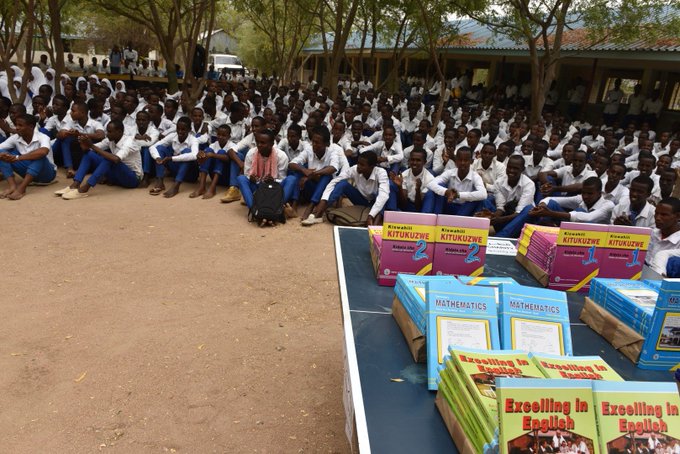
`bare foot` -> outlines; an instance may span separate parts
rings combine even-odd
[[[216,192],[214,191],[209,191],[205,193],[202,198],[205,199],[209,199],[213,198],[216,194]]]
[[[138,187],[141,188],[147,188],[150,184],[150,178],[148,177],[144,177],[140,182]]]
[[[191,198],[195,198],[201,196],[205,194],[205,189],[203,188],[197,188],[196,190],[192,192],[189,196]]]
[[[179,188],[177,185],[173,185],[172,187],[165,192],[164,191],[163,195],[165,198],[169,198],[173,197],[178,194],[179,190]]]
[[[20,200],[25,194],[26,193],[22,192],[15,191],[13,192],[7,196],[8,199],[13,200]]]
[[[67,172],[66,177],[69,178],[74,178],[75,176],[75,171],[72,169],[68,169]]]
[[[158,195],[160,194],[166,189],[165,186],[156,186],[149,190],[149,194],[154,195]]]
[[[8,197],[10,194],[14,192],[14,189],[7,189],[7,190],[0,192],[0,199],[4,199]]]

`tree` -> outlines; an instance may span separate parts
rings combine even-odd
[[[13,102],[23,102],[27,93],[27,88],[33,57],[33,45],[35,26],[36,0],[0,0],[0,62],[8,77],[9,92]],[[17,96],[12,85],[14,72],[11,68],[12,64],[11,60],[16,57],[18,63],[20,59],[20,53],[23,45],[23,63],[21,64],[24,68],[20,92]]]
[[[71,17],[76,11],[68,11],[68,14],[62,14],[70,0],[43,0],[39,3],[35,17],[37,26],[40,31],[41,40],[52,62],[52,66],[55,71],[55,89],[58,94],[61,89],[61,84],[56,83],[65,71],[64,50],[64,45],[62,37],[62,17]]]
[[[268,38],[273,62],[273,70],[280,71],[283,81],[288,82],[292,80],[296,62],[304,46],[307,42],[313,23],[314,18],[312,11],[317,10],[321,0],[234,0],[235,9],[240,12],[258,29]]]
[[[95,5],[103,9],[122,16],[136,23],[149,28],[157,38],[161,53],[166,60],[169,91],[177,91],[178,83],[174,68],[178,61],[184,63],[185,75],[183,87],[183,92],[189,99],[189,103],[193,105],[202,91],[205,81],[205,77],[195,77],[191,71],[197,43],[201,35],[206,37],[204,48],[208,49],[214,25],[216,5],[216,0],[121,0],[114,2],[107,0],[89,0]]]
[[[540,117],[550,85],[555,80],[557,64],[562,57],[561,51],[567,31],[575,27],[585,26],[589,33],[586,48],[607,41],[624,42],[642,38],[653,39],[662,32],[677,36],[680,17],[678,4],[668,0],[494,0],[449,0],[452,11],[468,16],[488,26],[495,31],[527,44],[531,70],[531,121],[537,121]]]

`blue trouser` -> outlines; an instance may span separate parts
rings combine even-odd
[[[440,196],[435,194],[432,198],[426,201],[423,201],[423,205],[422,212],[429,213],[454,215],[463,216],[471,216],[481,208],[483,201],[472,201],[461,203],[448,203],[445,196]]]
[[[96,153],[92,151],[88,151],[84,156],[77,172],[73,180],[81,184],[88,172],[92,172],[91,177],[87,179],[87,184],[93,187],[105,176],[111,184],[127,188],[136,188],[139,183],[138,177],[125,163],[121,162],[115,164]]]
[[[432,191],[428,191],[422,194],[421,207],[419,211],[414,203],[407,199],[406,206],[400,209],[398,205],[398,197],[399,187],[390,180],[390,195],[385,207],[389,211],[423,212],[426,213],[425,206],[434,206],[434,194]]]
[[[390,172],[394,173],[398,175],[399,174],[400,162],[395,163],[391,164],[387,164],[387,162],[386,162],[379,165],[383,168],[389,173]]]
[[[230,163],[229,186],[238,186],[238,178],[240,175],[241,169],[235,161],[231,160]],[[241,160],[241,162],[245,160],[246,151],[237,151],[236,153]]]
[[[0,162],[0,170],[5,179],[12,177],[14,172],[23,177],[27,174],[32,176],[35,183],[48,183],[55,179],[56,173],[54,167],[47,157],[34,160],[26,160],[11,162]],[[19,152],[15,150],[6,150],[7,153],[14,155],[19,155]]]
[[[151,175],[155,174],[155,163],[154,159],[150,155],[149,147],[141,147],[142,165],[144,175]]]
[[[224,171],[224,161],[220,160],[216,158],[207,158],[203,163],[199,165],[199,171],[207,174],[211,175],[215,174],[222,175]],[[227,152],[224,150],[220,150],[215,154],[226,156]],[[214,153],[209,147],[204,151],[207,153]]]
[[[64,139],[56,139],[52,146],[53,156],[61,158],[64,167],[68,169],[72,169],[74,167],[73,163],[73,159],[71,149],[72,143],[73,145],[74,138],[69,136]]]
[[[310,202],[317,205],[320,201],[324,191],[332,179],[332,175],[325,175],[320,177],[318,181],[314,181],[309,179],[306,181],[302,190],[309,198]],[[284,202],[288,202],[290,200],[298,200],[300,193],[299,186],[300,176],[294,175],[295,174],[287,176],[283,181],[282,184],[284,192]]]
[[[529,213],[533,207],[531,206],[527,206],[513,219],[509,222],[500,230],[496,232],[496,237],[517,238],[521,232],[522,227],[528,222],[533,223],[538,223],[550,220],[546,218],[538,218],[530,216]],[[549,209],[553,211],[566,212],[555,200],[550,200],[546,206]],[[583,212],[585,210],[578,208],[573,211]]]
[[[237,185],[240,190],[244,200],[249,209],[251,208],[253,203],[253,195],[259,186],[259,183],[254,183],[249,180],[249,178],[244,175],[239,175],[236,179]]]
[[[356,188],[347,180],[343,180],[336,185],[330,195],[327,201],[329,205],[335,203],[343,196],[347,197],[354,205],[371,206],[372,202],[362,195],[360,191]]]
[[[535,185],[535,193],[534,202],[535,204],[539,204],[542,199],[546,197],[541,192],[541,187],[542,183],[538,180],[536,180]],[[557,179],[551,176],[548,176],[547,179],[548,183],[552,186],[555,186],[557,183]],[[559,194],[553,194],[556,196]]]
[[[167,166],[171,174],[174,174],[176,182],[182,182],[186,181],[193,182],[197,180],[198,172],[196,161],[183,161],[181,162],[171,161],[165,164],[156,164],[156,176],[159,178],[164,178]],[[156,148],[162,158],[173,156],[174,152],[172,147],[167,147],[161,146]],[[191,149],[184,149],[180,154],[190,153]]]

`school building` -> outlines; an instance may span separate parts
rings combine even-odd
[[[586,82],[588,107],[585,111],[591,117],[599,116],[602,109],[602,100],[616,78],[622,78],[622,90],[628,95],[637,83],[642,83],[642,93],[649,96],[654,88],[660,88],[664,107],[660,127],[667,128],[680,120],[680,36],[667,36],[652,42],[641,40],[624,44],[608,42],[589,46],[586,29],[565,30],[562,58],[557,67],[557,85],[561,103],[567,103],[567,93],[578,75]],[[458,36],[439,49],[440,63],[448,80],[468,69],[473,71],[473,83],[482,82],[487,88],[502,80],[513,80],[519,84],[530,79],[529,53],[527,45],[493,33],[488,27],[473,20],[460,20]],[[346,48],[347,61],[341,67],[341,75],[357,77],[355,69],[363,65],[364,73],[369,75],[374,87],[392,88],[385,84],[395,64],[393,56],[394,43],[378,39],[372,57],[370,33],[361,52],[361,34],[355,33],[349,38]],[[434,78],[435,70],[428,53],[413,45],[406,50],[405,57],[399,67],[399,74],[422,77],[429,81]],[[323,47],[319,41],[304,49],[300,64],[300,78],[305,81],[310,74],[318,81],[324,80],[325,64]],[[628,106],[621,104],[621,115],[626,113]]]

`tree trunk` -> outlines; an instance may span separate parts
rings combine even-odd
[[[168,83],[167,92],[170,94],[176,93],[179,89],[178,82],[175,69],[176,60],[175,53],[175,48],[172,44],[167,47],[168,51],[167,51],[165,56],[166,60],[166,72]]]
[[[48,0],[48,5],[50,16],[50,22],[52,41],[53,39],[54,53],[53,68],[56,72],[54,76],[55,94],[60,94],[61,86],[60,82],[61,76],[65,71],[64,54],[64,48],[63,41],[61,37],[61,16],[59,4],[59,0]]]

